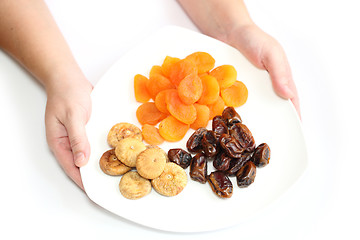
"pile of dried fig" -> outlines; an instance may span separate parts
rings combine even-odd
[[[192,179],[201,183],[208,182],[211,188],[216,195],[222,198],[230,198],[233,193],[233,185],[229,177],[236,177],[237,186],[241,188],[247,187],[254,182],[257,167],[264,167],[269,163],[270,157],[270,148],[265,142],[256,147],[255,141],[251,132],[245,124],[243,124],[242,119],[233,107],[228,107],[223,110],[222,115],[215,116],[212,121],[212,131],[205,128],[198,128],[191,136],[188,140],[186,146],[188,151],[178,148],[169,150],[168,153],[169,160],[179,165],[185,169],[190,166],[189,174]],[[213,166],[216,170],[208,175],[208,170],[207,163],[213,160]]]

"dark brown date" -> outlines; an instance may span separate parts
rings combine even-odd
[[[245,165],[240,168],[236,174],[237,184],[240,188],[248,187],[250,185],[254,182],[256,175],[256,168],[255,164],[251,161],[249,161],[245,163]]]
[[[270,158],[270,154],[271,152],[269,147],[266,143],[262,143],[256,148],[253,155],[252,160],[257,167],[262,167],[266,166],[269,162]]]
[[[189,166],[192,158],[191,154],[184,150],[179,148],[175,148],[177,149],[170,149],[168,152],[168,157],[170,161],[175,163],[185,169]]]
[[[190,170],[189,174],[191,178],[192,179],[201,183],[206,183],[207,177],[207,160],[204,154],[202,153],[198,153],[192,158],[190,166]]]
[[[210,130],[207,130],[204,135],[201,141],[201,148],[203,151],[206,157],[214,157],[217,153],[218,152],[217,149],[217,139],[214,132]]]
[[[226,171],[228,170],[230,166],[230,162],[232,158],[231,158],[224,152],[219,152],[216,156],[213,162],[213,165],[215,169],[222,171]]]
[[[230,162],[230,166],[228,170],[227,169],[227,174],[230,176],[235,176],[238,170],[247,162],[251,160],[252,154],[248,152],[243,152],[243,153],[240,158],[236,158],[231,160]]]
[[[219,140],[221,148],[227,153],[227,155],[233,158],[240,158],[245,149],[244,149],[236,139],[228,134],[222,134]]]
[[[225,120],[222,116],[218,115],[214,117],[212,121],[212,130],[214,131],[217,138],[218,139],[223,134],[228,134],[228,129],[227,124]]]
[[[210,185],[212,190],[215,194],[221,198],[229,198],[232,196],[233,192],[233,187],[232,183],[228,177],[224,172],[220,171],[215,171],[210,174],[208,178],[208,181]]]
[[[200,152],[202,151],[201,146],[201,141],[203,137],[207,131],[207,129],[205,128],[198,128],[190,137],[187,142],[186,145],[187,148],[190,153],[195,153]]]
[[[255,141],[251,132],[245,124],[239,123],[234,123],[229,130],[229,134],[237,140],[240,144],[246,151],[250,152],[254,151],[255,147]]]
[[[235,107],[228,107],[223,110],[222,115],[223,118],[226,122],[228,126],[231,126],[236,123],[240,123],[242,122],[241,118],[234,108]]]

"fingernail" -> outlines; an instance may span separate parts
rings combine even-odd
[[[283,85],[283,91],[286,98],[290,99],[294,97],[294,92],[290,89],[288,85]]]
[[[76,154],[74,158],[74,162],[76,166],[80,167],[84,165],[85,163],[85,155],[81,152],[80,152]]]

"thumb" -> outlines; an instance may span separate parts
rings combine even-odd
[[[81,120],[84,118],[77,116],[73,116],[75,117],[70,118],[68,123],[64,124],[66,129],[67,129],[70,146],[71,147],[74,161],[74,163],[77,167],[81,167],[85,165],[88,161],[90,153],[90,147],[86,133],[85,126],[86,122]]]

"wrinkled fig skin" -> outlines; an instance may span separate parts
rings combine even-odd
[[[202,151],[201,146],[201,141],[203,137],[207,131],[207,129],[205,128],[198,128],[190,137],[187,142],[186,145],[187,148],[190,153],[195,153],[200,152]]]
[[[214,171],[216,172],[212,172],[208,177],[208,181],[210,185],[212,190],[215,194],[221,198],[229,198],[232,196],[233,192],[233,187],[232,183],[228,177],[224,172],[220,171]]]
[[[192,158],[191,154],[184,150],[179,148],[175,148],[177,149],[170,149],[168,152],[168,157],[170,161],[175,163],[185,169],[189,166]]]
[[[192,179],[201,183],[206,183],[207,177],[207,160],[204,154],[202,153],[198,153],[192,158],[190,166],[190,172],[189,172],[191,179]]]
[[[226,121],[222,116],[218,115],[214,117],[212,121],[212,130],[214,131],[217,138],[218,139],[223,134],[228,134],[228,129]]]
[[[239,123],[237,123],[233,125],[232,126],[229,130],[229,134],[233,137],[238,140],[240,144],[246,151],[250,152],[254,151],[256,144],[255,146],[255,141],[251,132],[247,127],[245,124]]]
[[[235,176],[238,170],[246,163],[251,160],[252,154],[253,153],[245,152],[240,156],[242,157],[238,158],[233,158],[230,162],[230,166],[226,173],[230,176]]]
[[[252,160],[257,167],[263,167],[267,165],[269,163],[270,157],[271,152],[269,147],[266,143],[262,143],[255,149]]]
[[[230,162],[232,158],[231,158],[224,152],[219,152],[216,156],[213,162],[213,165],[215,169],[222,171],[226,171],[228,170],[230,166]]]
[[[242,123],[242,119],[241,118],[234,108],[235,107],[228,107],[223,110],[222,115],[223,118],[226,122],[228,126],[231,126],[236,123]]]
[[[245,163],[245,165],[240,168],[236,174],[237,184],[240,188],[244,188],[247,187],[253,183],[255,179],[256,175],[256,168],[255,164],[251,161],[249,161]]]
[[[226,152],[229,157],[236,158],[240,158],[245,149],[240,145],[239,141],[238,141],[233,137],[228,134],[224,134],[220,136],[219,140],[221,148]]]
[[[209,130],[208,129],[204,135],[201,141],[201,148],[204,153],[206,157],[213,157],[217,154],[218,150],[217,145],[217,139],[214,132]]]

